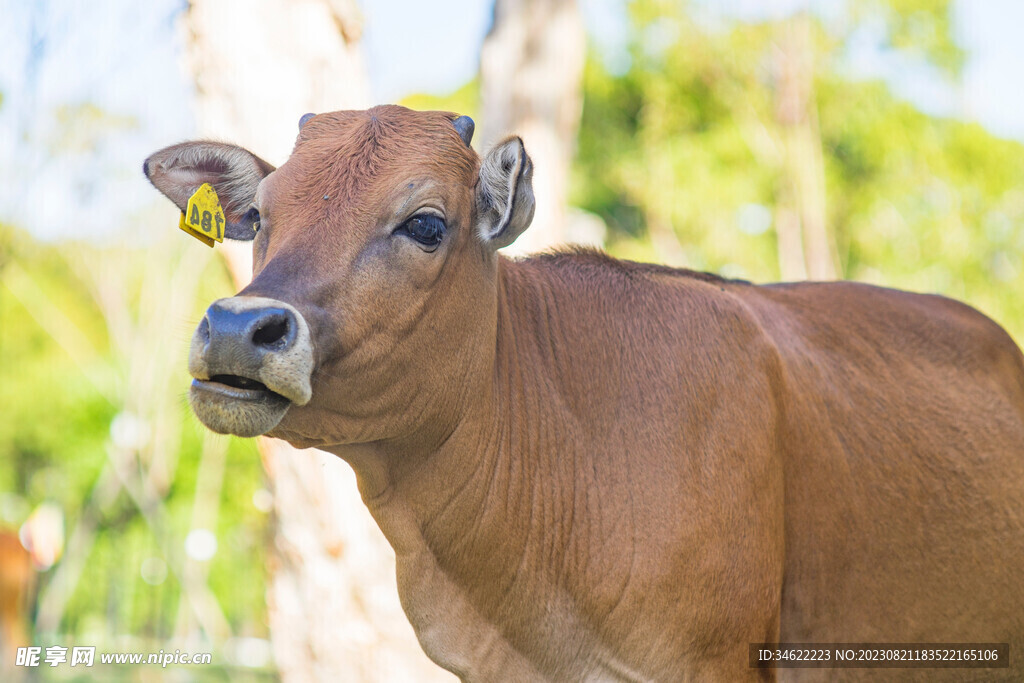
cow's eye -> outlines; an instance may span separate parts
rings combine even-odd
[[[251,223],[254,232],[258,232],[260,228],[261,222],[259,210],[251,206],[243,218],[243,223]]]
[[[436,247],[442,240],[446,227],[442,218],[432,214],[418,214],[409,219],[399,227],[399,231],[406,234],[425,247],[432,248]]]

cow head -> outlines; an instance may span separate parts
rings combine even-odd
[[[301,445],[327,446],[411,437],[443,439],[495,355],[498,248],[508,245],[528,226],[533,216],[532,166],[519,137],[507,138],[481,159],[469,145],[474,125],[470,119],[441,112],[416,112],[393,105],[304,117],[291,158],[277,169],[245,149],[215,142],[187,142],[155,152],[143,166],[148,179],[182,210],[202,182],[214,186],[225,212],[227,238],[253,241],[253,281],[235,296],[213,302],[195,332],[189,356],[192,409],[212,431],[248,436],[270,433]]]

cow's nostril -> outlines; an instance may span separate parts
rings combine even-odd
[[[295,313],[284,307],[247,306],[248,302],[243,297],[212,303],[194,338],[205,344],[212,359],[221,359],[219,371],[231,370],[230,374],[251,375],[259,366],[265,354],[278,354],[286,351],[296,339],[300,326]],[[245,362],[255,365],[243,368],[237,364]],[[218,364],[208,358],[208,363]]]
[[[199,324],[197,331],[199,337],[203,344],[209,343],[210,337],[210,325],[208,317],[204,317]]]
[[[262,325],[253,333],[252,340],[258,346],[275,346],[287,336],[289,329],[289,322],[286,316],[272,318]]]

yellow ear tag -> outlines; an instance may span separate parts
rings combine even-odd
[[[210,247],[214,247],[214,241],[223,242],[225,223],[225,217],[215,190],[210,184],[204,182],[190,198],[186,208],[179,220],[179,228],[200,240]]]

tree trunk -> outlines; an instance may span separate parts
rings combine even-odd
[[[582,241],[573,231],[574,222],[566,210],[570,166],[574,153],[582,106],[582,80],[585,52],[585,38],[582,20],[575,0],[495,0],[493,24],[482,48],[480,73],[481,83],[481,143],[485,149],[510,133],[520,135],[534,163],[536,210],[532,225],[507,251],[527,253],[565,242]]]
[[[824,166],[814,91],[814,51],[810,17],[799,15],[783,23],[779,32],[777,60],[776,118],[782,145],[782,175],[777,204],[776,224],[781,278],[787,280],[805,279],[830,280],[836,277],[834,249],[827,228]]]
[[[423,653],[397,600],[394,554],[361,501],[351,469],[336,457],[315,450],[297,451],[281,441],[261,437],[258,444],[274,500],[274,524],[269,556],[268,610],[274,654],[283,681],[352,680],[451,680],[450,676],[430,662]],[[366,107],[369,98],[358,44],[362,25],[354,0],[253,0],[244,4],[220,0],[192,0],[185,22],[188,66],[197,86],[197,116],[201,135],[242,144],[276,165],[289,155],[302,113]],[[225,244],[221,247],[239,289],[251,279],[251,250],[247,243]]]

